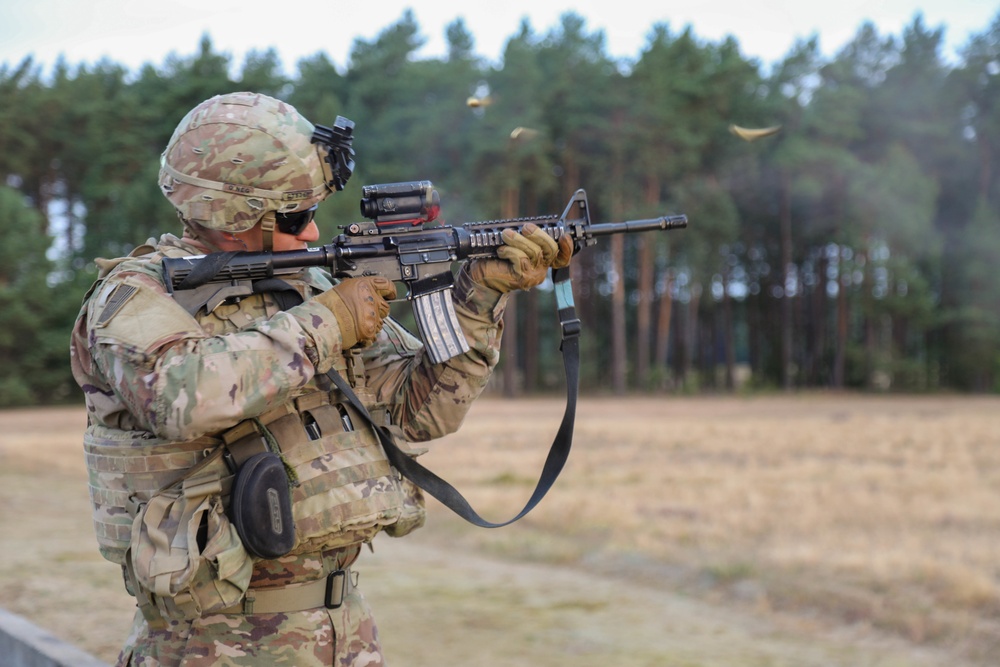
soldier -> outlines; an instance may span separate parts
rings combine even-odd
[[[122,567],[126,586],[139,607],[118,665],[383,665],[376,626],[350,566],[379,531],[401,536],[424,523],[421,492],[393,471],[371,427],[324,377],[332,369],[348,380],[372,416],[409,442],[427,441],[455,431],[486,384],[498,360],[506,293],[539,285],[550,266],[567,266],[573,249],[567,237],[557,243],[532,225],[505,235],[502,259],[468,261],[457,275],[453,302],[471,351],[434,365],[418,340],[387,315],[396,287],[380,276],[334,281],[320,269],[307,269],[249,297],[188,313],[169,294],[160,268],[161,259],[222,251],[302,249],[319,237],[312,216],[316,206],[349,178],[354,161],[287,103],[259,94],[237,93],[214,97],[197,106],[180,122],[163,154],[159,183],[184,225],[181,238],[167,233],[117,260],[97,260],[100,277],[86,296],[72,336],[72,370],[86,397],[89,421],[84,440],[98,542],[103,556]]]

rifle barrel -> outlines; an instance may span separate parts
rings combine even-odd
[[[601,236],[622,233],[632,233],[649,231],[679,229],[687,227],[688,221],[686,215],[675,215],[671,216],[661,216],[657,218],[619,222],[599,223],[591,225],[590,233],[594,236]]]

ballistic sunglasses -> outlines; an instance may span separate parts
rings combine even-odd
[[[276,213],[275,218],[276,226],[282,233],[294,236],[298,236],[314,219],[314,215],[319,205],[315,205],[305,210],[289,213]]]

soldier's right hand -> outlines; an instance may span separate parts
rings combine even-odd
[[[380,276],[365,277],[344,279],[331,289],[314,297],[318,301],[329,309],[336,317],[341,330],[342,349],[349,349],[357,344],[368,345],[374,342],[390,310],[388,301],[396,298],[396,288],[392,281]]]

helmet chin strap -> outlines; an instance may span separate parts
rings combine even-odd
[[[276,224],[276,217],[274,211],[267,211],[261,219],[262,243],[262,249],[268,253],[273,250],[273,235]]]

